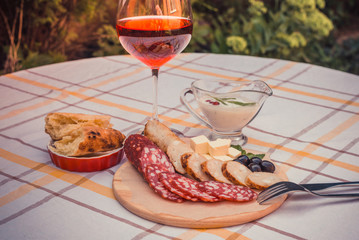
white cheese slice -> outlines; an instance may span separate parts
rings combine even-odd
[[[224,156],[214,156],[213,158],[218,160],[225,161],[230,161],[234,159],[232,158],[231,157],[227,155],[222,155]]]
[[[232,147],[231,146],[228,150],[228,156],[229,156],[234,159],[240,156],[241,155],[241,151],[238,150]]]
[[[214,141],[210,141],[208,144],[208,151],[211,156],[221,156],[226,155],[228,154],[228,150],[230,146],[231,140],[229,139],[218,139]]]
[[[202,156],[208,160],[213,159],[213,157],[211,155],[207,154],[201,154]]]
[[[207,137],[203,135],[199,135],[201,136],[197,136],[190,139],[190,145],[193,150],[197,153],[202,154],[207,154],[208,152],[208,145],[209,141]]]

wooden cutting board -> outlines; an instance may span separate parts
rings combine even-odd
[[[148,220],[167,225],[190,228],[214,228],[231,226],[246,223],[263,217],[271,213],[280,207],[285,200],[286,196],[278,197],[275,202],[268,205],[260,205],[255,201],[242,203],[226,201],[214,203],[196,202],[186,201],[182,203],[176,203],[162,198],[153,191],[133,166],[127,160],[116,172],[113,181],[113,189],[116,199],[127,209],[133,213]],[[284,173],[278,170],[278,174],[287,179]]]

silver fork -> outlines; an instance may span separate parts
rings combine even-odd
[[[322,194],[315,191],[317,191],[326,189],[337,186],[359,186],[359,182],[349,182],[327,183],[305,184],[297,184],[292,182],[284,181],[272,185],[260,193],[257,198],[257,203],[262,204],[272,199],[280,196],[287,193],[295,191],[304,191],[316,196],[327,197],[359,197],[359,193],[337,194]]]

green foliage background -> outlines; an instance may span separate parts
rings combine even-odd
[[[353,73],[359,75],[359,37],[347,38],[343,41],[339,41],[341,30],[358,31],[359,3],[355,0],[336,1],[331,0],[213,0],[192,0],[194,19],[194,29],[192,39],[185,52],[205,52],[229,54],[240,54],[285,59],[315,64]],[[0,27],[0,40],[1,44],[0,65],[3,69],[1,73],[10,72],[5,66],[9,55],[9,50],[19,41],[18,53],[14,62],[14,71],[46,64],[81,58],[126,54],[116,37],[115,22],[118,1],[112,0],[2,0],[0,5],[3,14],[0,16],[1,22],[8,23],[14,38],[13,44],[10,38],[9,30],[4,27]],[[23,19],[22,34],[19,38],[19,14],[22,1],[23,1]]]

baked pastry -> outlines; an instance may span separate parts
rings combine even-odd
[[[46,116],[45,121],[45,132],[49,134],[53,141],[61,140],[64,137],[72,134],[72,131],[76,130],[79,128],[87,126],[95,126],[103,128],[111,128],[113,124],[110,124],[110,116],[104,115],[93,115],[74,113],[68,113],[57,112],[53,113],[50,113]]]
[[[122,147],[125,137],[120,131],[110,128],[102,128],[95,126],[82,126],[72,131],[70,135],[65,136],[60,140],[56,141],[50,146],[51,150],[57,153],[67,156],[82,156],[100,152],[103,152],[116,149]]]

